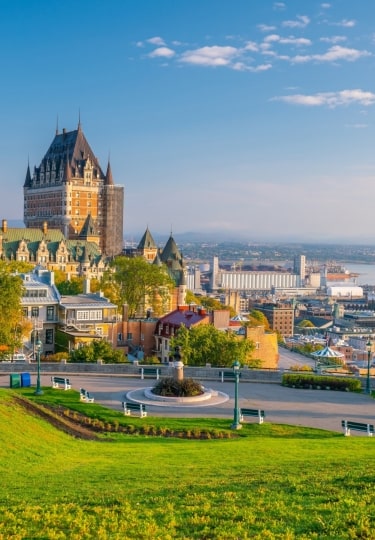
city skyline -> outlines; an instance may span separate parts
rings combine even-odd
[[[375,176],[375,160],[371,149],[375,138],[374,119],[375,17],[366,1],[298,2],[199,0],[80,1],[79,6],[71,0],[61,3],[54,0],[0,2],[3,85],[1,89],[3,130],[0,144],[3,163],[0,207],[2,220],[21,220],[23,215],[23,187],[28,161],[31,168],[38,166],[57,128],[75,130],[79,120],[102,166],[110,159],[115,184],[125,185],[124,237],[139,239],[148,225],[154,235],[189,232],[255,241],[304,241],[363,243],[372,242],[373,218],[371,191]]]

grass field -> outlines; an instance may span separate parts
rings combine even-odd
[[[247,424],[237,438],[202,440],[110,434],[97,441],[87,441],[76,439],[58,430],[42,419],[27,412],[14,398],[19,392],[0,389],[0,448],[1,478],[0,501],[0,539],[186,539],[371,539],[375,537],[375,501],[373,456],[375,439],[367,437],[345,437],[341,434],[291,426]],[[46,391],[43,400],[48,401],[69,400],[89,415],[118,415],[118,422],[130,421],[120,414],[100,407],[78,403],[78,393]],[[225,421],[190,419],[196,426],[225,432]],[[147,418],[133,423],[148,421],[149,426],[162,421],[165,427],[175,421],[174,428],[184,425],[184,420]],[[30,391],[22,391],[32,399]]]

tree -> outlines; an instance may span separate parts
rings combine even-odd
[[[195,296],[192,292],[188,290],[186,296],[186,304],[194,304],[202,306],[208,310],[230,310],[230,317],[236,316],[235,310],[231,306],[227,306],[223,304],[218,300],[214,298],[205,296],[199,297]]]
[[[25,273],[29,272],[33,269],[33,265],[27,262],[23,261],[19,261],[15,260],[9,261],[0,260],[0,272],[17,273]]]
[[[112,347],[106,340],[95,340],[90,343],[72,351],[70,355],[70,361],[76,363],[90,363],[96,362],[101,359],[105,363],[120,363],[126,361],[122,351],[114,349]]]
[[[60,279],[56,279],[55,275],[55,283],[58,290],[61,295],[75,295],[83,293],[83,278],[81,277],[74,276],[69,280],[63,279],[65,280],[60,281]]]
[[[21,346],[22,342],[22,335],[26,329],[22,320],[22,312],[21,299],[23,291],[23,285],[22,280],[19,276],[10,274],[8,270],[3,268],[0,269],[0,344],[3,349],[3,353],[7,351],[13,353],[16,348]]]
[[[249,320],[247,324],[250,326],[256,326],[263,325],[265,329],[265,330],[269,330],[269,322],[266,316],[261,312],[257,310],[252,310],[249,315]]]
[[[171,349],[181,348],[183,362],[186,364],[197,366],[209,363],[213,366],[231,366],[237,360],[242,364],[248,365],[251,361],[250,353],[254,350],[254,345],[252,341],[244,339],[240,339],[233,333],[219,330],[210,324],[192,326],[189,330],[183,326],[178,330],[175,337],[171,339]]]
[[[129,258],[122,256],[118,256],[110,264],[111,270],[107,271],[103,277],[102,283],[104,291],[107,297],[120,308],[122,305],[127,304],[130,317],[134,317],[137,313],[142,314],[146,311],[146,307],[150,306],[155,314],[160,314],[164,312],[169,298],[174,285],[173,281],[168,274],[166,268],[149,263],[142,257]]]
[[[298,325],[299,328],[315,328],[315,326],[310,320],[306,319],[303,319]]]

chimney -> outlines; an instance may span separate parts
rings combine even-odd
[[[122,309],[122,317],[123,321],[128,321],[128,306],[127,304],[123,304]]]
[[[83,294],[90,294],[91,290],[90,285],[90,280],[89,278],[85,278],[83,282]]]
[[[7,232],[8,224],[7,225],[7,220],[3,219],[2,222],[2,232],[5,233]]]
[[[46,221],[44,221],[43,224],[42,231],[43,229],[43,234],[46,235],[48,230],[48,225]]]

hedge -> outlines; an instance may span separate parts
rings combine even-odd
[[[294,374],[287,374],[283,374],[282,379],[282,385],[284,386],[307,389],[324,389],[339,390],[355,392],[362,392],[361,380],[357,379],[345,377],[322,376],[316,375]]]

